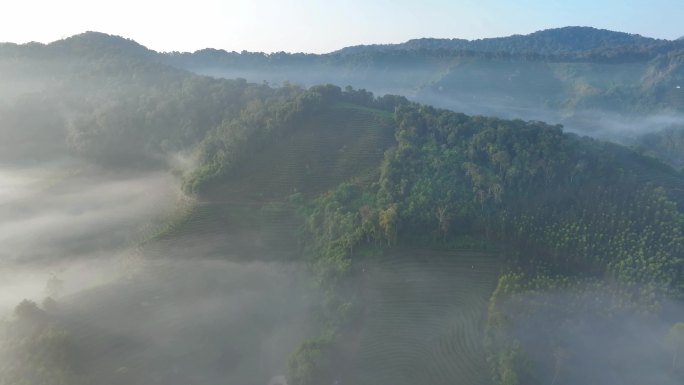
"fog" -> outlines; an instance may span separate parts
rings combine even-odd
[[[53,62],[29,56],[0,70],[0,150],[0,336],[0,385],[24,381],[23,373],[55,375],[48,366],[66,355],[77,362],[56,362],[58,376],[65,367],[88,377],[77,382],[59,377],[58,383],[119,385],[196,384],[285,385],[290,356],[312,374],[321,366],[337,385],[340,378],[354,384],[491,384],[492,359],[484,345],[494,293],[502,273],[515,271],[520,250],[498,250],[509,245],[486,227],[499,206],[463,204],[464,219],[443,218],[447,206],[436,206],[442,243],[431,228],[419,229],[404,206],[437,204],[441,179],[468,181],[499,172],[482,160],[482,173],[460,172],[469,165],[452,165],[453,174],[422,176],[405,198],[384,197],[377,191],[392,191],[392,177],[398,176],[401,192],[424,160],[419,146],[408,148],[402,168],[384,154],[392,155],[392,131],[386,142],[368,138],[376,165],[351,147],[367,139],[361,130],[385,130],[393,124],[387,112],[351,99],[338,99],[330,106],[302,90],[301,99],[280,99],[270,89],[192,75],[155,61],[134,60],[107,46],[101,56],[85,40]],[[410,100],[469,114],[564,125],[564,131],[623,144],[679,167],[684,166],[684,137],[647,136],[684,131],[684,114],[675,110],[645,107],[644,112],[565,102],[556,74],[545,78],[522,61],[513,72],[504,61],[493,77],[481,71],[478,63],[454,78],[455,63],[436,61],[397,63],[350,58],[307,66],[263,64],[246,69],[203,67],[187,68],[197,73],[279,86],[289,82],[305,87],[328,83],[405,96]],[[507,322],[509,336],[519,341],[527,359],[538,369],[531,380],[550,385],[671,384],[672,356],[664,337],[672,325],[684,319],[684,308],[673,300],[655,301],[648,288],[627,293],[611,286],[610,267],[579,266],[562,284],[581,274],[606,274],[602,283],[516,293],[499,305]],[[363,207],[351,209],[321,200],[314,203],[310,180],[332,188],[350,175],[352,187],[363,189]],[[668,177],[668,198],[684,183],[677,173],[629,155],[600,167],[644,167],[639,181],[657,183]],[[341,127],[360,128],[335,150],[346,155],[342,161],[319,150],[329,143],[306,136],[319,120],[332,125],[348,117]],[[349,174],[331,170],[330,182],[309,169],[315,161],[321,167],[349,167]],[[415,239],[392,241],[391,233],[404,235],[402,225],[418,233]],[[630,207],[631,194],[613,201],[617,211]],[[317,239],[301,225],[316,226],[326,226]],[[311,145],[321,147],[299,158],[290,154]],[[476,159],[454,146],[453,159]],[[266,146],[289,145],[288,151],[258,151]],[[343,188],[335,199],[358,199]],[[298,350],[310,338],[323,346]],[[606,67],[588,80],[604,76],[612,68]],[[73,55],[81,47],[94,57]],[[283,116],[297,116],[291,129]],[[578,148],[593,156],[594,147]],[[578,214],[577,227],[585,225]],[[451,160],[435,158],[433,164]]]
[[[15,305],[24,297],[40,297],[49,278],[55,276],[66,281],[65,292],[72,292],[108,281],[118,276],[117,266],[127,249],[131,247],[173,208],[175,183],[169,175],[162,173],[127,175],[112,173],[74,161],[64,161],[42,167],[21,168],[4,165],[0,173],[0,183],[3,187],[0,194],[0,241],[4,246],[0,252],[0,272],[4,279],[0,280],[0,290],[3,294],[0,306],[4,309]]]
[[[98,356],[92,357],[92,371],[100,378],[112,383],[133,384],[241,383],[246,384],[266,384],[272,377],[285,373],[287,357],[311,332],[310,311],[314,299],[300,270],[294,265],[255,263],[237,263],[215,260],[204,260],[189,247],[182,251],[184,257],[193,256],[190,261],[151,261],[132,276],[105,286],[77,293],[64,298],[57,312],[63,312],[73,323],[83,325],[76,333],[76,341],[89,345]]]
[[[609,111],[595,110],[580,110],[569,116],[553,118],[553,114],[539,114],[543,121],[556,122],[563,125],[565,131],[622,144],[629,146],[640,144],[644,135],[659,133],[668,130],[684,130],[684,114],[677,112],[668,112],[627,115]]]
[[[594,108],[580,108],[568,110],[540,106],[528,101],[497,95],[473,97],[468,95],[457,96],[453,95],[447,96],[429,92],[421,92],[412,99],[416,101],[472,115],[495,116],[501,118],[541,121],[551,124],[560,124],[566,132],[619,144],[636,149],[645,154],[656,158],[678,169],[684,168],[684,149],[680,138],[684,132],[684,115],[681,111],[669,110],[640,112],[634,111],[621,113],[613,110]]]
[[[535,371],[535,382],[574,385],[590,383],[598,385],[627,384],[673,384],[678,383],[672,374],[674,370],[673,356],[677,354],[668,340],[668,333],[673,324],[684,318],[684,308],[681,303],[671,301],[657,302],[624,290],[596,284],[579,284],[569,288],[518,294],[500,307],[508,321],[512,336],[520,341],[521,347],[534,367],[548,369]],[[544,330],[553,330],[553,334],[543,334]]]
[[[421,85],[428,83],[436,77],[436,72],[429,68],[389,68],[381,69],[371,65],[362,69],[340,66],[333,69],[322,65],[320,66],[304,66],[300,68],[280,67],[276,70],[254,69],[219,67],[208,67],[194,66],[188,67],[191,71],[205,75],[220,78],[242,78],[255,83],[267,83],[274,86],[280,86],[287,82],[306,88],[322,84],[333,84],[343,87],[350,86],[356,89],[365,89],[371,91],[378,96],[388,94],[405,96],[420,102],[427,102],[416,95],[421,91]]]
[[[526,93],[525,89],[517,89],[506,84],[484,86],[476,88],[477,80],[470,80],[477,91],[453,89],[446,92],[441,86],[434,86],[433,82],[440,82],[445,69],[425,67],[388,68],[380,69],[373,65],[363,69],[352,70],[341,66],[335,72],[328,67],[308,65],[302,68],[279,67],[275,69],[250,69],[223,67],[187,67],[192,71],[214,77],[233,78],[244,78],[249,81],[259,83],[265,82],[277,86],[288,82],[305,87],[328,83],[368,89],[377,95],[392,94],[402,95],[414,101],[471,115],[495,116],[506,119],[534,120],[563,125],[565,131],[630,146],[638,146],[645,135],[672,129],[684,131],[684,114],[675,110],[650,111],[646,112],[632,111],[622,112],[609,109],[586,107],[552,107],[547,104],[563,95],[551,93],[545,95]],[[678,166],[684,159],[666,159]],[[620,72],[629,70],[613,69],[618,72],[617,77],[626,76]],[[601,69],[611,77],[611,69]],[[477,78],[483,75],[475,71],[472,76]]]
[[[678,111],[646,112],[641,113],[636,111],[627,113],[622,113],[605,109],[599,109],[579,108],[571,110],[557,109],[541,106],[531,101],[521,100],[512,97],[499,94],[473,96],[469,95],[441,95],[437,93],[424,91],[414,98],[420,102],[472,115],[494,116],[509,119],[535,120],[553,124],[562,124],[566,131],[589,136],[599,139],[627,143],[632,142],[642,135],[673,128],[684,128],[684,114]]]
[[[173,198],[172,179],[163,173],[137,175],[124,177],[114,176],[109,180],[101,175],[87,173],[68,177],[40,191],[39,180],[25,181],[14,194],[5,194],[5,199],[10,201],[0,207],[0,241],[8,247],[2,251],[2,259],[26,262],[42,259],[57,260],[66,257],[82,257],[86,254],[118,247],[123,244],[131,244],[134,238],[142,234],[135,228],[142,226],[162,213],[164,209],[172,209]],[[24,191],[21,198],[15,193],[22,193],[29,182],[34,184],[30,192]],[[10,177],[2,182],[10,183]]]
[[[240,263],[221,260],[215,249],[225,246],[226,238],[209,233],[199,241],[150,248],[151,252],[142,244],[161,229],[182,205],[177,179],[166,172],[138,172],[108,171],[74,161],[58,166],[23,168],[5,166],[0,172],[0,240],[4,246],[0,252],[0,319],[7,317],[21,300],[28,299],[38,302],[49,296],[58,302],[50,310],[65,322],[76,344],[87,349],[89,370],[101,383],[134,384],[240,383],[266,384],[273,377],[285,373],[287,357],[312,332],[311,307],[317,301],[301,266],[284,263],[248,262]],[[185,155],[175,159],[180,166],[191,161]]]

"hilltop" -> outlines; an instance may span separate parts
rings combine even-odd
[[[645,49],[659,45],[665,45],[672,42],[666,40],[649,38],[639,35],[588,27],[570,26],[539,31],[526,35],[514,35],[507,37],[489,38],[473,40],[457,39],[442,39],[428,38],[414,39],[398,44],[361,46],[348,47],[332,53],[347,54],[357,54],[363,52],[399,50],[425,50],[489,52],[518,54],[559,55],[621,48],[630,49]]]

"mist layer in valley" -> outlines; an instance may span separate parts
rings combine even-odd
[[[165,172],[114,172],[76,162],[69,162],[57,167],[11,168],[7,166],[1,171],[3,188],[0,207],[3,249],[0,266],[0,310],[2,318],[10,317],[17,305],[25,299],[41,304],[47,297],[52,305],[45,308],[68,333],[80,359],[78,365],[100,384],[125,384],[245,383],[266,384],[271,377],[285,372],[288,354],[311,332],[311,308],[317,301],[301,266],[286,263],[228,262],[211,246],[227,241],[215,235],[171,247],[158,248],[150,255],[142,244],[155,236],[182,206],[177,179]],[[2,352],[7,365],[31,365],[14,356],[16,352],[6,350]],[[13,378],[3,371],[3,381]]]
[[[590,29],[566,29],[531,36],[477,41],[412,41],[400,46],[354,47],[327,55],[230,53],[208,50],[193,54],[157,53],[126,39],[92,32],[48,44],[0,46],[0,136],[0,374],[0,384],[267,384],[274,385],[463,383],[489,385],[681,383],[684,365],[678,355],[684,348],[682,205],[684,201],[682,113],[680,46],[676,43]]]
[[[126,253],[159,223],[175,207],[174,180],[165,173],[112,173],[74,161],[44,167],[36,166],[31,168],[4,166],[0,174],[4,188],[0,197],[0,223],[3,247],[1,254],[2,275],[3,310],[15,306],[22,297],[39,298],[51,276],[65,281],[63,295],[86,287],[101,284],[118,277],[125,265]]]
[[[195,52],[163,56],[161,60],[197,73],[226,78],[242,77],[250,81],[279,85],[290,83],[309,87],[317,84],[328,83],[368,90],[380,95],[389,93],[405,96],[415,101],[472,115],[495,116],[510,119],[534,120],[563,125],[567,131],[636,147],[655,142],[648,136],[665,137],[672,131],[681,132],[684,125],[684,75],[682,68],[681,41],[667,41],[585,27],[568,27],[537,32],[529,35],[469,41],[457,39],[417,39],[402,44],[349,47],[323,55],[235,52],[208,49]],[[646,149],[648,153],[680,168],[682,164],[681,156],[674,156],[666,148]]]

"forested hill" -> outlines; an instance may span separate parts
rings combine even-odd
[[[638,35],[593,28],[589,27],[565,27],[539,31],[526,35],[515,35],[507,37],[491,38],[473,40],[457,39],[439,39],[431,38],[413,39],[401,44],[373,45],[365,45],[348,47],[334,52],[344,54],[353,54],[363,52],[400,50],[425,50],[464,51],[501,53],[516,54],[533,54],[545,56],[585,53],[619,49],[648,51],[657,47],[667,49],[676,46],[674,42],[666,40],[649,38]]]
[[[457,39],[417,39],[401,44],[348,47],[328,54],[234,52],[212,49],[201,50],[194,53],[167,53],[159,58],[166,63],[199,73],[226,78],[243,77],[251,81],[282,84],[286,81],[307,86],[328,83],[364,88],[379,94],[389,93],[405,95],[415,101],[473,114],[495,115],[510,118],[532,119],[560,122],[570,129],[606,138],[616,117],[612,114],[634,117],[645,114],[655,114],[684,111],[684,71],[680,60],[684,46],[681,40],[675,41],[652,39],[635,35],[583,27],[567,27],[537,32],[529,35],[468,41]],[[583,119],[593,119],[598,124],[586,124]]]
[[[364,88],[378,94],[401,94],[414,101],[470,114],[490,115],[514,119],[549,121],[564,124],[566,130],[637,147],[678,167],[684,164],[684,149],[679,138],[684,128],[684,61],[684,44],[681,40],[671,41],[585,27],[567,27],[536,32],[532,34],[470,41],[458,39],[416,39],[402,44],[350,47],[324,55],[277,53],[227,52],[222,50],[208,49],[190,53],[167,53],[160,58],[166,63],[198,73],[227,78],[242,77],[258,83],[265,81],[274,84],[294,83],[306,86],[328,83]]]
[[[266,131],[259,125],[223,127],[203,143],[201,165],[187,181],[187,188],[213,200],[234,198],[240,193],[280,205],[280,210],[296,210],[303,233],[303,257],[326,301],[320,312],[326,326],[321,335],[302,344],[290,360],[290,380],[296,384],[314,384],[343,381],[366,383],[370,378],[359,374],[364,344],[393,344],[388,336],[365,336],[364,325],[372,323],[375,309],[367,295],[367,267],[386,259],[398,258],[402,250],[413,250],[415,264],[427,250],[452,251],[467,248],[500,253],[505,264],[489,303],[486,333],[474,327],[465,338],[478,340],[467,361],[474,367],[489,365],[491,379],[498,384],[544,384],[556,377],[569,385],[611,379],[646,381],[671,354],[665,345],[667,331],[681,316],[664,305],[684,296],[683,176],[666,165],[620,146],[564,133],[560,127],[541,123],[474,117],[395,99],[372,99],[368,94],[318,86],[300,96],[303,102],[285,122]],[[380,133],[379,125],[394,126],[394,140],[375,141],[385,151],[381,161],[377,154],[358,171],[343,175],[333,166],[337,180],[305,177],[311,172],[322,174],[306,163],[327,162],[340,166],[339,150],[351,155],[355,150],[343,133],[356,125],[344,123],[352,116],[378,119],[365,130]],[[629,344],[619,360],[645,364],[617,373],[609,369],[610,352],[624,346],[623,342],[600,336],[610,324],[614,333],[626,333],[633,323],[651,325],[663,339],[638,341],[647,352],[647,360]],[[293,163],[290,153],[279,150],[282,138],[293,136],[304,138],[314,135],[335,135],[342,148],[327,155],[300,147]],[[422,365],[433,365],[435,370],[411,374],[420,383],[431,383],[450,365],[420,361]],[[442,335],[435,344],[453,344],[454,354],[463,354],[464,347],[454,337]],[[334,130],[315,125],[337,109]],[[405,383],[405,370],[396,367],[387,383]],[[664,377],[662,384],[675,384],[683,378],[677,370]],[[282,173],[290,176],[283,190],[274,181]],[[602,341],[577,345],[567,342],[589,337]],[[350,347],[349,341],[359,338],[361,347]],[[241,169],[262,175],[251,179]],[[265,155],[255,158],[252,154],[260,147]],[[561,307],[555,300],[555,294],[565,299]],[[464,370],[456,375],[479,376]],[[421,348],[434,349],[434,345],[421,343]],[[563,352],[561,364],[554,357]]]
[[[0,45],[0,56],[5,58],[48,55],[53,58],[75,55],[99,60],[103,64],[118,57],[138,61],[140,65],[153,62],[216,77],[243,78],[251,82],[282,84],[286,82],[306,86],[328,83],[367,89],[379,94],[391,93],[404,95],[416,101],[474,114],[491,114],[503,117],[559,121],[574,129],[580,126],[574,120],[583,119],[585,110],[629,114],[684,110],[684,79],[681,58],[684,46],[681,40],[669,41],[585,27],[566,27],[507,37],[468,41],[457,39],[416,39],[402,44],[349,47],[329,54],[233,52],[210,48],[190,53],[171,52],[163,53],[151,51],[130,40],[95,32],[88,32],[46,45],[36,43],[23,45],[7,44]]]
[[[41,165],[72,156],[108,169],[137,170],[148,167],[172,171],[193,205],[140,246],[140,254],[192,259],[183,253],[187,245],[207,246],[213,259],[256,262],[285,260],[303,265],[322,300],[311,311],[317,327],[291,354],[287,382],[296,385],[344,383],[416,384],[449,383],[465,377],[474,384],[647,384],[656,372],[660,385],[682,384],[684,365],[677,357],[683,339],[676,326],[684,317],[680,310],[684,291],[684,180],[681,172],[659,161],[619,145],[564,132],[561,125],[469,115],[413,102],[401,96],[376,96],[367,91],[327,84],[306,88],[286,83],[280,86],[198,75],[168,64],[177,55],[153,53],[130,41],[93,32],[48,45],[0,46],[0,153],[3,162]],[[148,347],[135,343],[121,343],[113,354],[76,337],[89,317],[74,320],[50,300],[42,309],[27,301],[18,307],[15,317],[3,326],[3,359],[0,373],[8,383],[85,383],[105,377],[112,384],[149,383],[149,378],[168,378],[170,383],[187,383],[213,376],[194,376],[186,360],[193,352],[168,358],[184,364],[189,373],[179,372],[156,356],[127,370],[131,357]],[[234,347],[210,346],[216,353],[200,365],[223,382],[240,368],[262,365]],[[676,52],[657,58],[660,68],[650,73],[653,84],[682,75],[667,65],[681,59]],[[519,93],[536,100],[556,84],[552,78]],[[439,282],[449,288],[447,294],[434,288],[431,272],[442,266],[452,266]],[[363,75],[386,73],[380,82],[398,82],[402,73],[376,68]],[[508,71],[509,62],[489,62],[491,71]],[[404,266],[418,266],[421,272],[403,280]],[[78,366],[81,356],[104,362]],[[272,318],[267,312],[258,314],[257,326]],[[415,80],[433,70],[426,66],[420,74],[403,78]],[[203,334],[201,350],[215,340]],[[520,68],[521,84],[533,73]],[[267,55],[244,55],[258,60],[271,60]],[[272,56],[300,60],[309,56]],[[381,354],[384,346],[396,347],[388,354]],[[451,83],[464,80],[452,72]],[[464,62],[471,69],[482,63]]]

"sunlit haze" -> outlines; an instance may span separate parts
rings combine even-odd
[[[209,47],[237,51],[329,52],[349,45],[380,43],[396,43],[419,37],[459,38],[472,39],[530,33],[538,30],[573,25],[597,27],[658,38],[675,39],[684,34],[680,16],[684,13],[684,2],[677,0],[608,0],[599,2],[588,0],[523,0],[514,2],[503,0],[427,0],[423,1],[389,0],[364,1],[360,0],[300,0],[284,1],[276,0],[108,1],[67,0],[61,1],[27,0],[5,2],[0,20],[0,41],[22,43],[33,41],[46,43],[90,30],[123,36],[135,40],[149,48],[160,51],[192,51]]]

